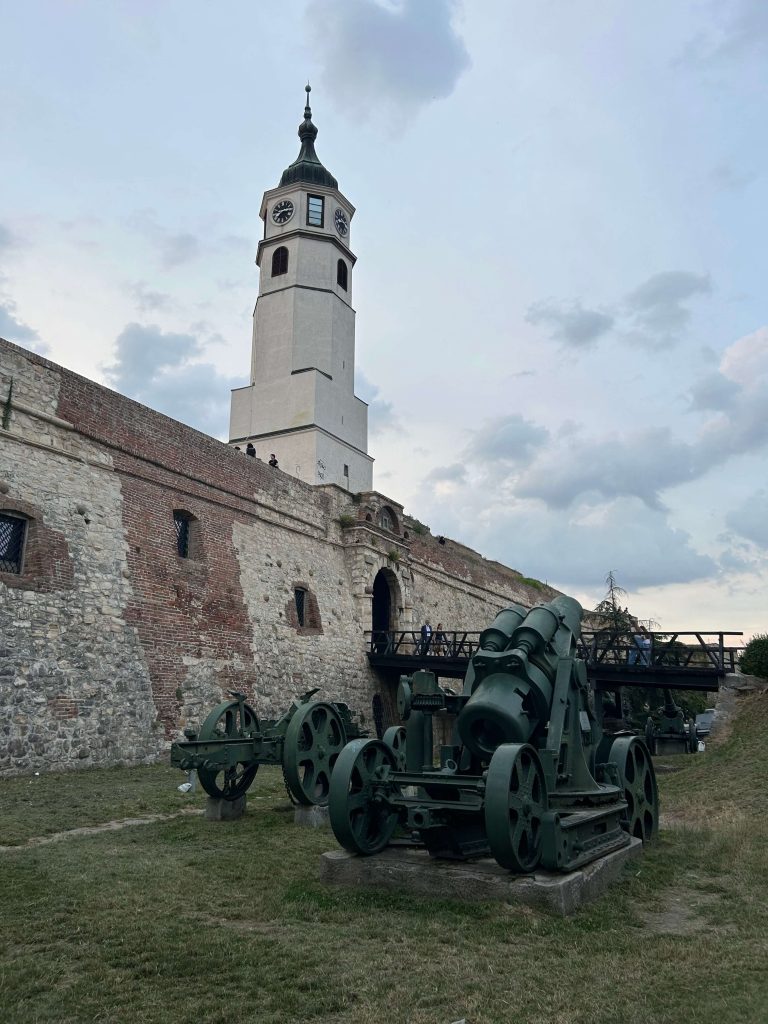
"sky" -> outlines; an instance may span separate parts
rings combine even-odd
[[[261,196],[296,157],[307,80],[311,82],[318,155],[357,210],[351,232],[357,317],[357,393],[368,402],[375,486],[432,529],[595,606],[613,570],[633,613],[666,629],[768,631],[768,311],[766,304],[768,5],[762,0],[392,0],[49,0],[0,0],[0,335],[215,436],[227,437],[230,389],[248,382]]]

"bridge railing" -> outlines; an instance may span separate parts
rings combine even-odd
[[[577,652],[591,667],[632,666],[639,668],[661,668],[697,670],[708,669],[719,674],[734,672],[742,647],[726,641],[726,638],[742,636],[739,632],[717,631],[679,631],[672,633],[648,632],[642,635],[629,635],[608,630],[586,630],[582,632]],[[450,659],[469,659],[477,649],[480,631],[445,630],[434,632],[427,641],[423,640],[420,630],[380,631],[366,631],[369,652],[374,655],[414,657],[434,656]]]
[[[480,631],[442,631],[438,634],[433,632],[429,639],[424,641],[419,630],[401,631],[369,631],[365,634],[368,639],[369,651],[373,654],[411,656],[435,656],[439,657],[469,659],[477,649],[480,635]]]

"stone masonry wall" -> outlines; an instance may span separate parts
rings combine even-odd
[[[511,599],[530,605],[555,594],[455,543],[413,533],[400,505],[373,491],[356,500],[336,486],[312,487],[198,432],[6,342],[0,341],[0,412],[11,413],[6,429],[0,429],[0,511],[28,518],[22,574],[0,573],[0,773],[145,761],[161,756],[184,725],[197,725],[229,689],[243,690],[262,717],[279,716],[293,697],[318,686],[322,697],[346,700],[370,728],[371,697],[378,691],[386,701],[388,722],[394,720],[392,684],[380,681],[368,666],[364,633],[371,628],[373,582],[382,570],[392,594],[394,627],[416,629],[426,618],[447,628],[482,629]],[[178,557],[173,511],[190,517],[190,557]],[[309,620],[298,626],[294,588],[305,590]],[[389,528],[376,520],[383,506],[398,520]]]

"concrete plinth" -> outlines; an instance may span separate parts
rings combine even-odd
[[[328,884],[396,890],[414,895],[456,899],[472,902],[500,902],[538,907],[561,916],[568,916],[586,903],[596,900],[617,880],[624,864],[641,853],[642,841],[632,836],[628,845],[604,856],[578,870],[566,874],[538,871],[531,875],[514,875],[500,867],[494,860],[484,859],[469,863],[432,859],[425,850],[409,848],[390,848],[373,857],[363,857],[341,850],[326,852],[320,857],[320,879]]]
[[[328,825],[329,823],[329,811],[327,806],[311,805],[313,806],[297,805],[294,812],[294,823],[298,825],[313,827],[315,828]]]
[[[224,800],[208,797],[206,800],[204,815],[207,820],[216,821],[232,821],[240,819],[244,814],[246,810],[246,796],[245,795],[233,801]]]

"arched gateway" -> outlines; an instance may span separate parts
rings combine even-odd
[[[373,583],[372,592],[372,618],[371,627],[375,649],[383,652],[387,644],[387,633],[397,627],[397,614],[401,603],[399,582],[394,572],[386,568],[382,568],[377,573]]]

